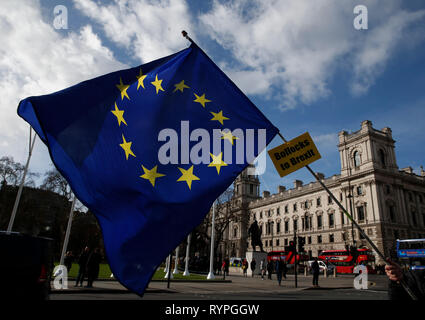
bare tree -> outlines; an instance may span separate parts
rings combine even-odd
[[[43,182],[41,186],[39,187],[42,189],[51,191],[59,194],[66,197],[66,198],[71,199],[72,191],[67,181],[60,173],[56,168],[53,168],[45,173],[45,177]]]
[[[23,164],[14,161],[13,157],[9,156],[3,156],[0,160],[0,177],[2,185],[9,185],[16,186],[21,183],[25,168]],[[34,187],[35,185],[33,178],[39,177],[39,173],[34,173],[28,170],[26,177],[25,186],[30,186]]]
[[[226,230],[231,222],[237,222],[239,218],[237,215],[237,210],[233,210],[232,205],[233,189],[229,188],[218,198],[216,202],[215,221],[215,231],[214,252],[216,252],[220,244],[224,239],[224,235]],[[212,208],[204,219],[202,223],[194,230],[193,235],[193,239],[197,243],[193,245],[202,250],[202,249],[209,248],[208,244],[210,243],[211,239],[212,215]]]

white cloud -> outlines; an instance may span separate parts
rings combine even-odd
[[[200,17],[206,33],[224,47],[230,50],[240,64],[239,68],[232,67],[228,73],[245,92],[253,94],[266,94],[274,96],[281,101],[281,108],[293,108],[300,102],[308,104],[331,94],[329,83],[337,70],[344,69],[349,75],[347,82],[354,94],[365,93],[374,83],[397,47],[407,38],[408,27],[424,17],[425,10],[412,13],[402,10],[400,0],[363,1],[369,12],[369,29],[360,31],[354,29],[353,24],[354,16],[353,10],[359,1],[349,0],[294,1],[288,0],[262,1],[258,0],[249,2],[238,0],[222,3],[215,0],[211,11]]]
[[[52,25],[43,21],[39,2],[30,0],[20,1],[19,7],[14,0],[2,0],[0,6],[0,74],[0,134],[0,155],[10,155],[20,162],[25,162],[28,148],[28,125],[18,116],[16,111],[19,101],[29,96],[51,93],[87,79],[126,67],[116,60],[111,51],[102,45],[100,40],[89,25],[76,32],[72,32],[64,36],[54,30]],[[50,161],[46,148],[39,140],[35,146],[34,156],[31,161],[31,170],[42,172],[49,168]]]
[[[185,30],[191,33],[191,19],[186,1],[182,0],[162,0],[158,1],[140,0],[116,0],[108,5],[100,4],[90,0],[74,0],[75,7],[87,16],[100,24],[104,30],[107,37],[120,46],[127,49],[134,56],[144,63],[151,61],[163,56],[171,54],[188,46],[187,42],[181,35],[181,31]]]

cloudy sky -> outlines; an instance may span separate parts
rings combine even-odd
[[[16,110],[20,100],[29,96],[51,93],[96,76],[150,61],[183,49],[189,44],[181,35],[181,30],[187,30],[192,37],[282,132],[288,140],[309,131],[322,155],[322,159],[313,164],[312,168],[329,176],[339,173],[340,167],[337,145],[337,133],[342,130],[351,132],[359,129],[362,120],[371,120],[375,128],[391,127],[396,144],[396,156],[400,168],[411,166],[417,171],[420,165],[425,164],[425,32],[425,3],[421,0],[352,0],[333,0],[207,1],[185,0],[152,1],[146,0],[114,0],[104,1],[82,0],[0,0],[0,157],[8,154],[24,164],[28,150],[28,125],[17,116]],[[276,192],[278,184],[292,187],[293,180],[300,179],[307,183],[313,180],[304,169],[280,179],[269,160],[266,173],[261,177],[262,189]],[[52,167],[46,147],[38,139],[30,166],[31,171],[42,173]],[[352,10],[360,3],[368,8],[368,30],[356,30],[352,24],[356,16]],[[55,8],[59,4],[67,8],[68,29],[55,29]],[[275,138],[270,147],[280,144],[279,138]]]

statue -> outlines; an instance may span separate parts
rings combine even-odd
[[[252,246],[254,251],[256,251],[256,246],[259,246],[262,253],[263,252],[264,252],[262,243],[261,238],[260,230],[256,220],[254,220],[254,221],[251,225],[248,230],[248,234],[250,235],[251,239],[251,246]]]

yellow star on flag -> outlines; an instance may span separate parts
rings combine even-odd
[[[182,81],[177,84],[173,85],[175,86],[175,90],[174,88],[173,93],[177,91],[178,89],[180,92],[184,92],[182,91],[186,88],[191,88],[185,84],[183,79]]]
[[[179,167],[177,168],[181,171],[182,175],[177,181],[186,181],[189,188],[190,189],[191,189],[191,185],[193,180],[200,180],[198,177],[193,174],[193,165],[187,170]]]
[[[151,82],[151,84],[155,86],[156,90],[157,95],[159,91],[159,90],[164,91],[165,91],[162,87],[161,85],[163,80],[158,80],[157,75],[155,77],[155,81]]]
[[[125,151],[126,156],[126,160],[128,160],[128,156],[131,155],[135,157],[137,156],[132,152],[131,148],[132,142],[127,142],[125,139],[124,135],[122,135],[123,141],[123,142],[124,143],[120,144],[121,148]]]
[[[225,132],[223,131],[221,131],[222,136],[221,139],[223,139],[228,140],[233,146],[233,140],[236,140],[240,138],[237,137],[232,135],[232,132],[229,130]]]
[[[198,96],[198,95],[194,93],[194,95],[196,96],[196,100],[195,98],[194,102],[198,102],[199,103],[205,108],[205,103],[210,102],[212,101],[205,98],[205,94],[201,95],[203,96]]]
[[[130,99],[127,93],[127,89],[131,86],[129,85],[127,85],[123,84],[121,77],[120,80],[120,84],[116,85],[116,87],[120,90],[121,94],[122,101],[124,98],[125,97],[130,100]]]
[[[144,85],[144,80],[147,76],[147,74],[145,75],[143,75],[142,70],[141,68],[140,71],[139,76],[136,76],[138,80],[138,84],[137,89],[138,90],[140,86],[144,89],[145,88]]]
[[[224,120],[228,120],[230,119],[224,116],[223,115],[222,111],[221,111],[217,113],[211,112],[209,113],[213,114],[214,117],[210,120],[213,121],[215,120],[218,121],[223,125],[224,124],[223,122]]]
[[[157,166],[154,167],[150,170],[146,168],[142,165],[142,168],[144,172],[144,174],[140,176],[140,177],[150,181],[150,182],[154,188],[155,186],[155,180],[156,178],[165,176],[165,174],[158,173],[157,170]]]
[[[218,156],[214,156],[216,155],[210,153],[211,158],[212,156],[212,162],[207,166],[210,167],[216,167],[217,173],[219,174],[222,166],[227,166],[227,165],[222,159],[222,154],[221,152]]]
[[[116,116],[118,123],[119,127],[121,123],[121,122],[125,124],[126,126],[127,124],[124,118],[123,119],[124,110],[119,110],[116,103],[115,104],[115,110],[110,111]]]

